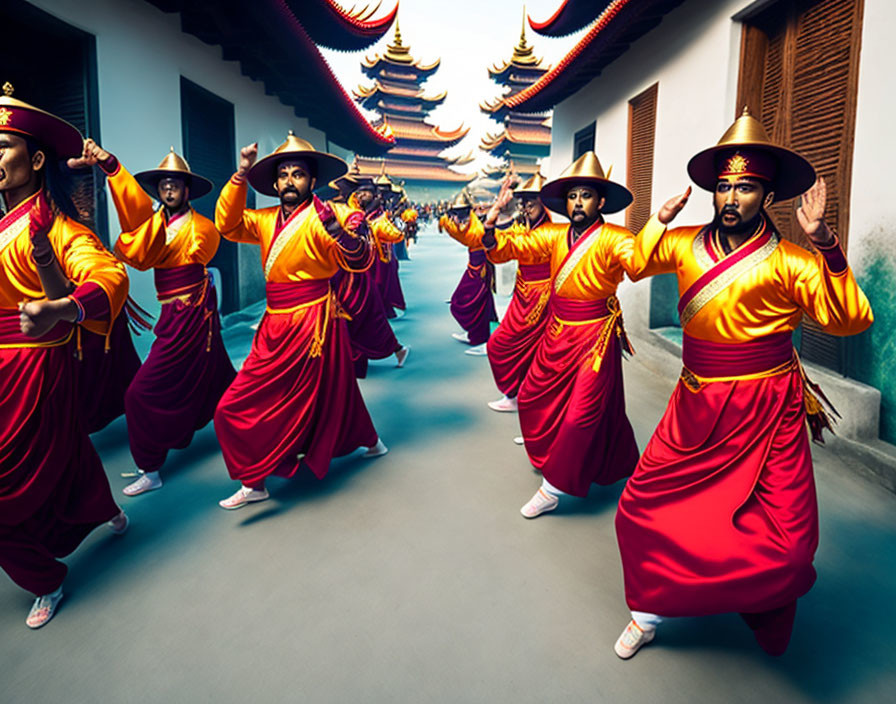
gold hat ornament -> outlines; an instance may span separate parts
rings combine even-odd
[[[34,139],[40,147],[54,152],[57,158],[79,157],[83,150],[83,138],[79,130],[72,124],[52,114],[13,97],[14,87],[7,81],[2,87],[3,94],[0,98],[0,132],[7,132]]]
[[[448,205],[448,211],[455,210],[461,210],[468,209],[473,207],[473,203],[469,193],[466,189],[462,189]]]
[[[759,120],[752,116],[745,106],[743,113],[728,129],[716,145],[700,152],[689,160],[687,168],[690,177],[699,187],[714,192],[720,176],[740,174],[770,181],[775,194],[775,201],[787,200],[801,194],[810,188],[816,180],[816,173],[809,161],[795,151],[773,144]]]
[[[633,200],[633,195],[626,187],[610,180],[605,174],[597,156],[593,151],[586,151],[555,179],[544,185],[540,192],[540,198],[545,207],[564,216],[567,216],[566,203],[566,194],[572,186],[589,185],[598,189],[606,200],[601,212],[609,214],[624,210]]]
[[[156,169],[136,173],[134,177],[145,191],[154,198],[158,198],[158,183],[165,178],[182,178],[189,190],[189,200],[197,199],[209,193],[213,187],[212,182],[208,179],[192,172],[186,160],[175,152],[172,145],[170,151]]]
[[[387,176],[385,168],[385,161],[382,161],[380,175],[374,180],[374,184],[379,187],[387,188],[391,189],[393,185],[391,179]]]
[[[514,190],[514,197],[529,196],[538,196],[540,192],[547,182],[544,176],[539,172],[537,172],[520,186]]]
[[[285,141],[270,154],[259,160],[251,167],[247,175],[248,182],[260,193],[271,196],[278,195],[274,187],[279,165],[284,161],[301,159],[312,163],[316,169],[316,184],[325,184],[345,174],[349,170],[346,162],[334,155],[316,150],[311,143],[298,137],[290,130]]]

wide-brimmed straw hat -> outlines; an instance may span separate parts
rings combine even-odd
[[[334,155],[316,150],[311,143],[298,137],[290,130],[285,141],[270,154],[259,160],[251,167],[247,175],[248,182],[260,193],[271,196],[277,195],[274,185],[277,179],[277,171],[280,163],[292,159],[301,159],[313,163],[316,169],[316,183],[325,184],[345,174],[348,169],[346,162]]]
[[[148,170],[134,174],[134,177],[144,190],[154,198],[158,198],[158,183],[165,178],[178,178],[183,179],[189,191],[189,199],[197,199],[209,193],[213,187],[212,181],[191,171],[189,165],[186,160],[175,152],[173,146],[156,169]]]
[[[810,188],[816,180],[816,173],[809,161],[795,151],[772,143],[761,123],[745,108],[743,113],[728,129],[717,144],[696,154],[689,162],[687,168],[689,176],[699,187],[714,192],[720,176],[739,175],[758,178],[770,182],[776,201],[782,201],[798,196]]]
[[[596,188],[606,200],[601,212],[609,214],[623,210],[633,201],[633,195],[627,188],[607,178],[594,151],[587,151],[570,165],[560,176],[544,185],[540,192],[540,198],[545,207],[566,217],[566,195],[571,187],[579,185],[588,185]]]
[[[473,207],[473,201],[466,189],[462,189],[452,200],[448,205],[447,211],[468,209]]]
[[[12,85],[7,82],[2,87],[3,94],[0,98],[0,132],[8,132],[31,138],[41,147],[54,152],[57,158],[78,157],[83,153],[83,138],[80,132],[75,126],[60,118],[25,102],[12,97],[14,90]]]
[[[524,183],[514,190],[514,197],[521,197],[526,196],[533,197],[538,197],[542,189],[546,185],[547,179],[539,172],[537,172]]]

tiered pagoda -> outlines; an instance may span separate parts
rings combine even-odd
[[[542,65],[542,59],[536,57],[532,46],[528,45],[526,38],[524,12],[524,20],[519,42],[514,48],[511,59],[488,69],[490,77],[498,84],[505,87],[502,95],[493,100],[479,104],[481,110],[503,126],[498,133],[486,135],[481,141],[480,149],[501,160],[504,168],[513,163],[513,170],[525,181],[538,170],[540,159],[549,155],[551,142],[550,113],[524,114],[508,107],[505,100],[535,83],[550,68]],[[492,169],[485,172],[488,176],[504,174],[504,169]]]
[[[440,64],[440,59],[428,65],[412,57],[409,46],[403,44],[399,26],[396,19],[394,39],[383,54],[362,60],[362,71],[374,81],[370,86],[360,86],[354,92],[356,100],[364,107],[379,113],[381,117],[373,123],[375,127],[394,136],[395,146],[389,150],[385,158],[386,173],[391,178],[401,180],[412,201],[429,201],[451,197],[473,177],[450,169],[448,165],[462,165],[472,161],[471,155],[452,159],[439,156],[444,150],[457,144],[470,130],[461,126],[455,130],[444,130],[427,122],[428,113],[445,100],[446,92],[430,95],[424,92],[422,84],[435,73]],[[361,174],[380,175],[383,160],[363,158],[357,160]]]

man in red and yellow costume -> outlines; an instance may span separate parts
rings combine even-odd
[[[684,369],[669,405],[621,497],[616,522],[628,605],[634,617],[616,643],[616,654],[627,659],[652,640],[661,617],[695,616],[739,611],[764,651],[780,656],[789,644],[798,599],[812,587],[816,576],[812,563],[818,540],[818,517],[806,415],[817,441],[827,420],[805,377],[792,346],[791,334],[807,314],[833,335],[860,333],[872,323],[872,312],[849,267],[835,235],[824,223],[825,187],[808,161],[797,153],[770,143],[761,123],[745,112],[715,146],[698,153],[687,166],[694,183],[714,193],[716,218],[705,227],[665,228],[687,201],[687,193],[668,202],[638,235],[637,258],[647,274],[675,272],[679,283]],[[818,252],[814,255],[779,236],[765,211],[771,203],[804,194],[797,220]]]
[[[333,286],[339,300],[349,317],[347,324],[351,343],[353,364],[357,378],[366,378],[369,359],[385,359],[394,354],[399,368],[403,367],[410,349],[398,341],[387,318],[382,298],[375,284],[373,269],[375,265],[364,271],[348,271],[341,268],[334,277]],[[380,205],[379,197],[372,178],[358,174],[350,174],[339,181],[341,189],[349,191],[347,198],[347,205],[364,213],[364,223],[358,227],[359,233],[365,233],[375,251],[380,251],[380,243],[396,241],[401,234],[390,220]]]
[[[212,182],[191,172],[186,161],[172,150],[156,169],[132,175],[113,156],[91,140],[86,140],[82,160],[87,165],[98,164],[105,171],[122,230],[113,250],[119,259],[138,270],[152,269],[161,310],[151,350],[126,391],[125,408],[131,452],[141,476],[122,490],[128,497],[161,488],[162,482],[159,472],[170,450],[187,448],[195,432],[211,421],[218,401],[236,374],[222,342],[216,292],[207,267],[218,249],[220,237],[212,222],[190,207],[190,201],[211,192]],[[157,197],[161,205],[155,213],[150,195]]]
[[[326,183],[344,174],[348,167],[339,157],[316,151],[310,143],[291,134],[273,153],[257,161],[257,144],[241,149],[239,169],[224,187],[216,207],[216,227],[227,240],[259,245],[266,283],[267,309],[254,339],[250,354],[218,405],[214,421],[228,471],[242,485],[236,493],[219,503],[226,510],[269,498],[264,479],[271,475],[293,477],[303,463],[319,478],[325,477],[332,457],[346,454],[361,446],[369,448],[366,457],[382,456],[387,450],[375,431],[354,376],[346,325],[329,283],[339,269],[362,271],[370,267],[372,254],[366,239],[354,234],[364,215],[348,207],[323,203],[311,194],[318,180]],[[249,183],[260,193],[279,197],[281,205],[252,211],[245,208]]]
[[[544,224],[528,232],[499,232],[492,227],[500,210],[513,195],[507,182],[485,220],[486,234],[481,240],[494,263],[516,259],[529,266],[550,262],[551,287],[549,320],[519,391],[518,403],[520,423],[529,460],[543,475],[542,486],[520,511],[528,519],[555,509],[562,494],[586,497],[592,484],[609,485],[631,474],[639,457],[633,431],[626,415],[622,373],[622,350],[629,350],[615,289],[626,274],[635,279],[640,273],[632,263],[634,238],[627,229],[605,222],[602,214],[621,211],[632,202],[632,194],[624,187],[606,178],[595,153],[587,151],[558,177],[541,188],[539,197],[546,208],[570,218],[569,225]]]
[[[468,263],[461,278],[450,299],[450,312],[464,332],[451,334],[454,339],[470,345],[471,349],[465,351],[475,355],[484,354],[484,345],[489,338],[491,330],[491,323],[498,320],[493,294],[495,274],[494,267],[488,260],[481,242],[483,227],[480,219],[474,212],[474,203],[465,188],[450,203],[445,214],[439,219],[439,229],[468,248]]]
[[[35,629],[49,622],[62,595],[62,583],[68,569],[58,558],[71,554],[92,530],[106,521],[117,534],[127,529],[127,518],[113,500],[103,467],[84,426],[78,395],[92,392],[78,387],[76,360],[70,343],[84,326],[104,335],[127,297],[128,283],[124,269],[91,231],[75,219],[77,213],[64,186],[61,159],[80,154],[82,139],[77,129],[65,121],[12,97],[12,87],[7,84],[0,102],[0,187],[7,213],[0,221],[0,472],[0,565],[14,582],[37,596],[25,623]]]
[[[490,408],[499,412],[514,412],[518,410],[517,397],[522,383],[529,369],[549,318],[548,301],[550,297],[551,270],[550,257],[537,256],[535,260],[520,259],[512,299],[498,327],[489,338],[487,348],[488,358],[496,385],[503,394],[503,398],[487,403]],[[546,182],[540,173],[536,173],[524,184],[513,193],[519,199],[523,221],[510,227],[507,234],[524,236],[542,227],[557,230],[538,195]]]

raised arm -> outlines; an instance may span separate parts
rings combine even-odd
[[[248,184],[245,176],[257,158],[259,146],[255,143],[241,148],[239,169],[224,186],[218,199],[215,212],[215,226],[224,238],[232,241],[255,244],[260,242],[259,232],[252,211],[246,209],[246,200],[248,193]]]

